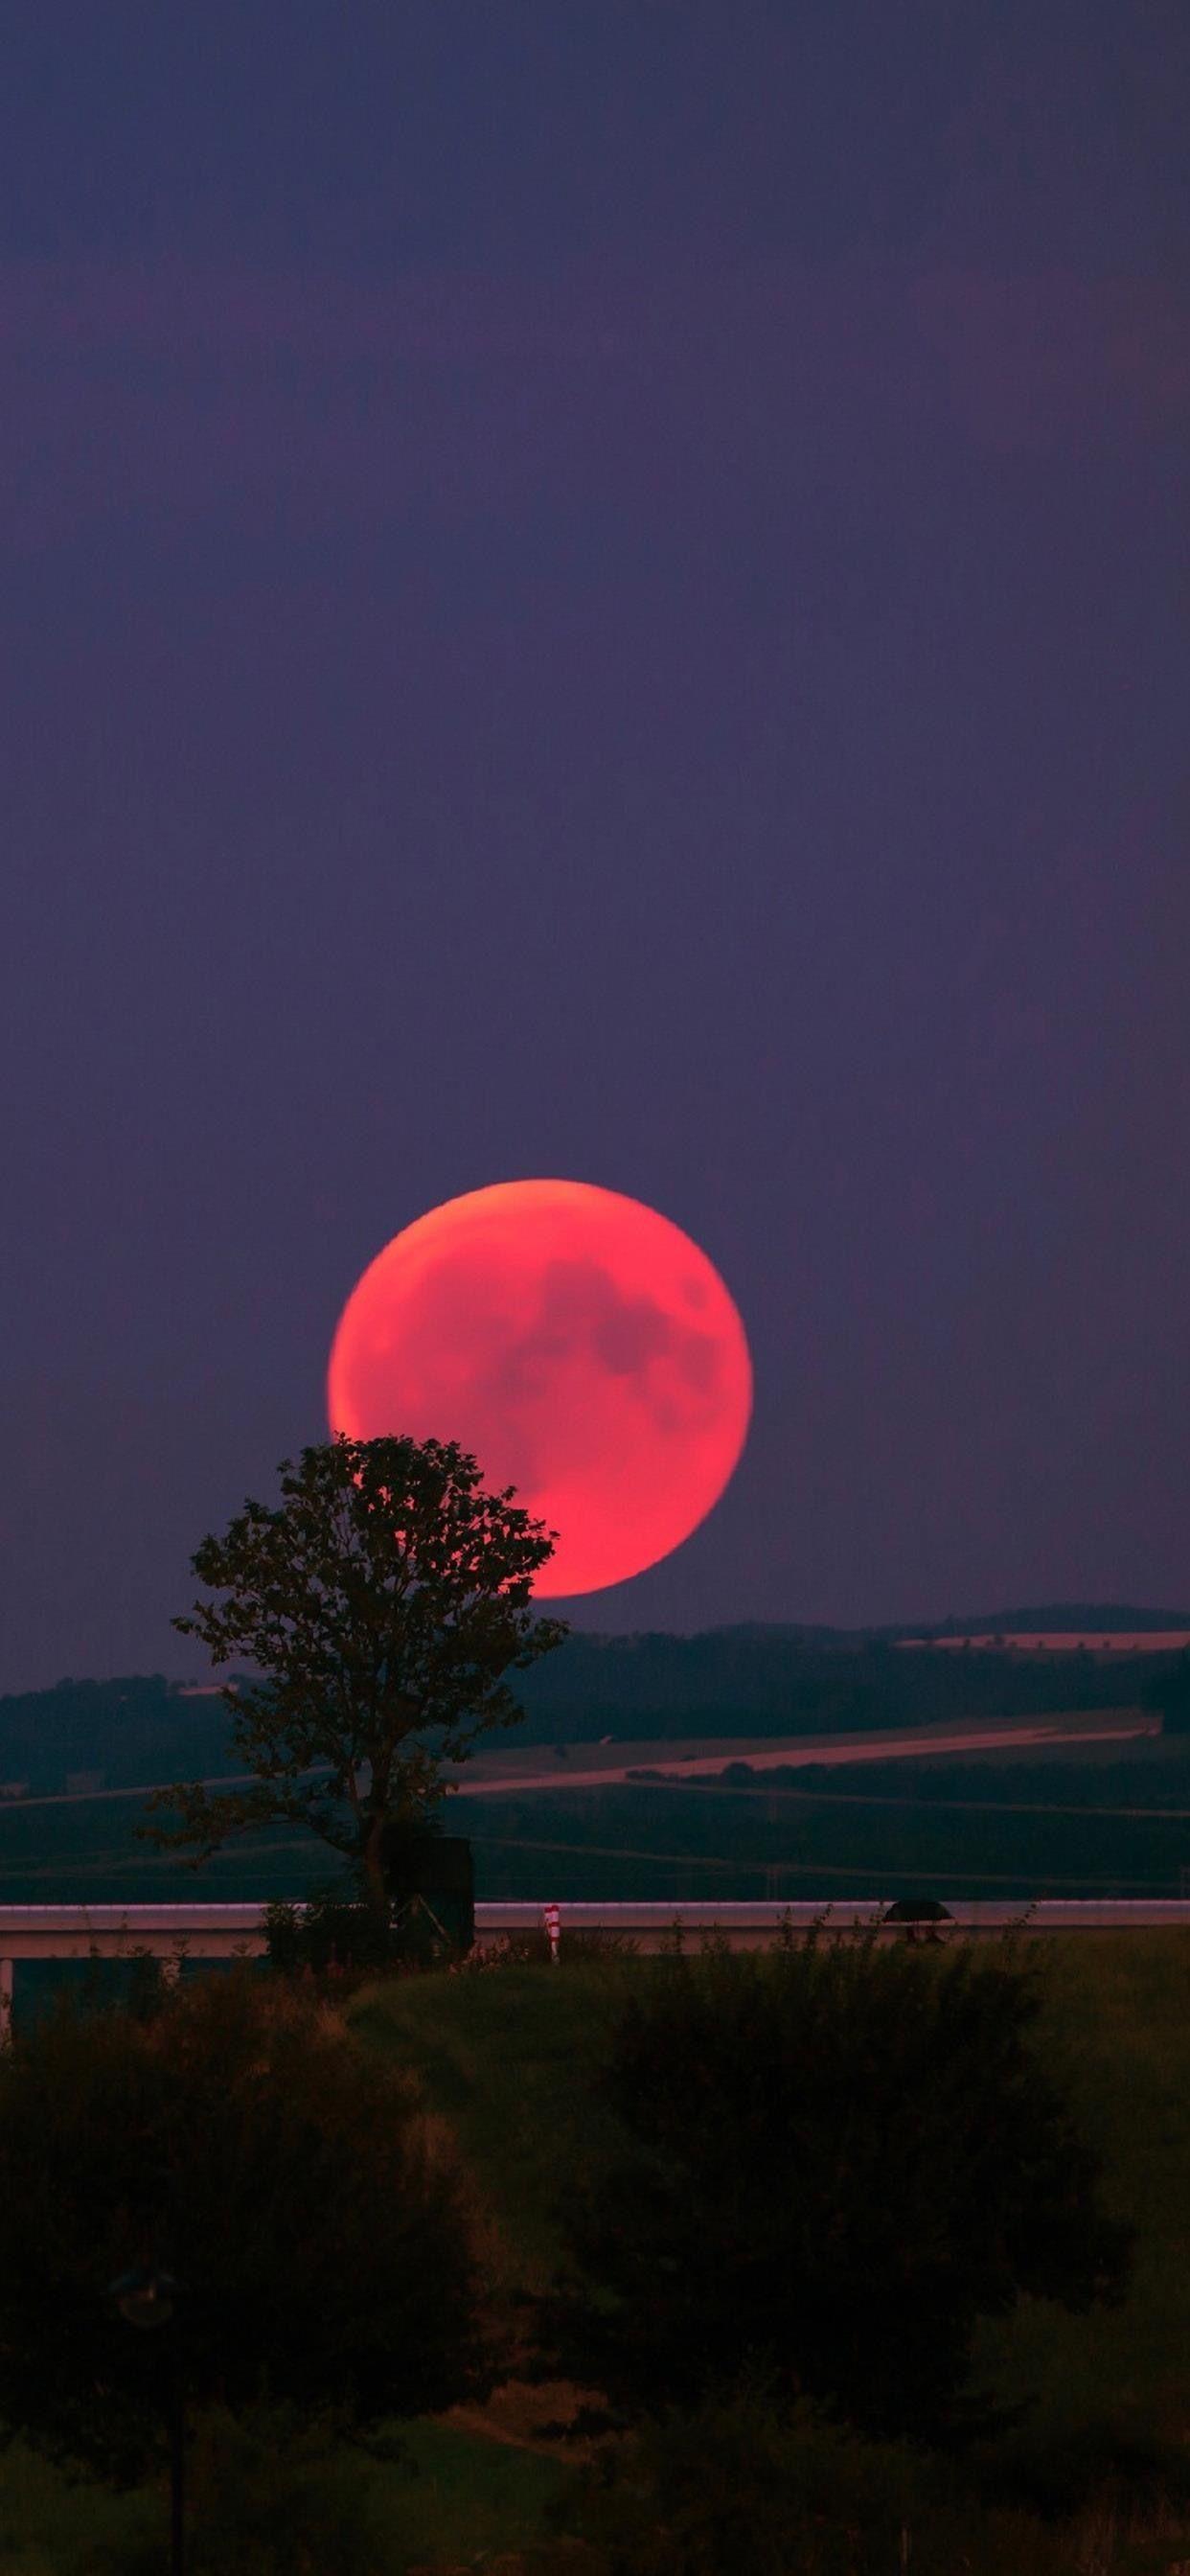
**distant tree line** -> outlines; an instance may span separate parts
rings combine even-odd
[[[884,1643],[835,1647],[802,1644],[780,1635],[743,1637],[713,1632],[688,1639],[665,1636],[603,1641],[575,1635],[522,1688],[528,1742],[538,1733],[560,1742],[588,1741],[604,1733],[662,1740],[687,1734],[858,1731],[948,1719],[1138,1705],[1150,1683],[1176,1668],[1177,1656],[1143,1651],[1105,1663],[1075,1650],[1037,1657],[990,1652],[919,1652]]]
[[[104,1681],[66,1679],[45,1690],[0,1698],[0,1780],[24,1780],[31,1795],[60,1795],[71,1772],[103,1770],[106,1787],[134,1786],[159,1780],[165,1771],[190,1771],[194,1766],[217,1774],[229,1768],[230,1722],[222,1703],[210,1697],[188,1698],[162,1674],[124,1676]]]
[[[1147,1652],[1102,1663],[1073,1651],[1035,1659],[994,1653],[935,1654],[884,1647],[811,1648],[779,1637],[734,1639],[712,1635],[603,1641],[573,1634],[540,1671],[525,1674],[517,1694],[525,1713],[517,1742],[574,1744],[616,1737],[665,1740],[686,1735],[845,1732],[966,1716],[1009,1715],[1152,1704],[1185,1669],[1184,1657]],[[232,1712],[221,1698],[187,1697],[161,1674],[102,1681],[64,1681],[45,1691],[0,1698],[0,1779],[25,1779],[32,1794],[58,1794],[70,1772],[101,1768],[111,1788],[177,1777],[219,1776],[235,1767]]]

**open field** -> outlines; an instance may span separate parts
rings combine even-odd
[[[599,1747],[603,1768],[584,1787],[573,1759],[552,1764],[548,1787],[536,1787],[540,1754],[521,1747],[485,1757],[500,1793],[457,1798],[447,1808],[448,1830],[472,1838],[479,1898],[609,1898],[836,1894],[904,1895],[924,1891],[965,1895],[1180,1895],[1190,1864],[1190,1737],[1116,1734],[1130,1713],[1094,1713],[1076,1729],[1022,1745],[1013,1726],[980,1734],[975,1747],[954,1749],[952,1727],[925,1730],[903,1754],[868,1736],[862,1762],[847,1758],[853,1746],[739,1738]],[[135,1839],[144,1811],[137,1799],[104,1797],[0,1806],[0,1903],[151,1900],[169,1894],[218,1901],[304,1895],[337,1871],[334,1853],[288,1826],[254,1832],[195,1870]],[[703,1771],[750,1764],[725,1782]]]
[[[1084,1749],[1092,1753],[1160,1738],[1160,1720],[1144,1710],[1124,1708],[1022,1718],[935,1722],[893,1733],[838,1730],[815,1736],[746,1736],[686,1739],[620,1739],[544,1755],[540,1747],[524,1746],[477,1755],[461,1774],[458,1794],[466,1797],[502,1794],[514,1788],[543,1792],[588,1786],[612,1786],[635,1778],[644,1767],[672,1776],[709,1775],[728,1761],[747,1761],[757,1770],[962,1756],[988,1761],[1034,1749],[1074,1757]]]
[[[652,1738],[619,1735],[588,1743],[549,1747],[532,1741],[479,1752],[453,1776],[460,1796],[498,1795],[512,1787],[545,1791],[589,1785],[611,1785],[633,1777],[640,1765],[686,1774],[713,1772],[721,1762],[747,1758],[759,1768],[966,1754],[976,1760],[1001,1758],[1024,1748],[1039,1748],[1049,1758],[1093,1758],[1122,1743],[1145,1746],[1162,1740],[1160,1718],[1140,1708],[1123,1707],[1006,1718],[943,1719],[895,1731],[836,1729],[824,1734],[753,1734]],[[136,1806],[169,1782],[164,1778],[123,1785],[49,1791],[0,1801],[0,1815],[53,1812],[72,1807]],[[243,1783],[242,1771],[205,1775],[208,1790],[235,1789]]]
[[[1190,1933],[1141,1932],[1084,1945],[1057,1936],[1045,1944],[1039,2046],[1060,2072],[1105,2160],[1104,2198],[1141,2230],[1137,2271],[1124,2308],[1074,2318],[1036,2302],[983,2330],[976,2355],[979,2385],[1001,2396],[1037,2391],[1032,2420],[981,2458],[980,2476],[1059,2501],[1113,2459],[1190,2458]],[[621,1967],[507,1968],[468,1978],[441,1974],[363,1987],[347,2009],[359,2045],[394,2057],[418,2077],[428,2104],[452,2122],[481,2181],[489,2215],[493,2276],[506,2289],[542,2287],[558,2258],[558,2211],[566,2191],[614,2147],[614,2129],[588,2098],[603,2011],[619,1976],[648,1972],[631,1960]],[[531,2539],[565,2474],[568,2446],[545,2439],[528,2403],[512,2388],[478,2415],[414,2425],[405,2466],[327,2462],[310,2489],[315,2498],[362,2491],[382,2541],[374,2576],[393,2576],[430,2558],[467,2565]],[[0,2458],[0,2568],[6,2576],[82,2576],[88,2547],[144,2552],[161,2528],[161,2494],[141,2489],[119,2498],[74,2488],[20,2447]],[[1190,2554],[1185,2537],[1164,2549],[1096,2561],[1103,2568],[1163,2572]]]
[[[1056,1779],[1040,1761],[998,1767],[933,1763],[928,1780],[901,1762],[865,1766],[862,1777],[842,1766],[819,1769],[797,1788],[776,1777],[749,1787],[660,1780],[541,1796],[509,1794],[489,1809],[469,1811],[466,1826],[475,1854],[477,1886],[492,1899],[531,1894],[560,1900],[731,1896],[810,1897],[831,1894],[886,1896],[1179,1896],[1190,1868],[1190,1748],[1179,1763],[1138,1771],[1127,1761],[1098,1768],[1087,1781],[1070,1766]]]

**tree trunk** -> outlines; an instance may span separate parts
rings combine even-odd
[[[368,1819],[362,1850],[365,1898],[378,1926],[387,1933],[391,1917],[391,1899],[384,1864],[383,1844],[386,1820],[381,1812]]]

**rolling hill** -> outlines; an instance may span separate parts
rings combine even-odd
[[[900,1641],[1031,1630],[1074,1637],[1190,1630],[1190,1613],[1114,1605],[1058,1604],[920,1626],[850,1631],[819,1627],[740,1625],[683,1636],[661,1632],[609,1637],[576,1630],[561,1648],[522,1678],[523,1743],[587,1743],[606,1734],[657,1741],[682,1736],[848,1731],[946,1719],[1133,1705],[1176,1658],[1143,1649],[1101,1660],[1089,1651],[1037,1656],[988,1651],[941,1655]],[[0,1698],[0,1794],[61,1795],[70,1784],[116,1788],[182,1777],[216,1776],[232,1768],[229,1710],[214,1690],[172,1681],[160,1673],[99,1680],[66,1679],[45,1690]]]

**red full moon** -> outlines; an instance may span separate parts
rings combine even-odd
[[[331,1430],[359,1440],[389,1435],[457,1442],[477,1458],[487,1488],[517,1487],[517,1502],[560,1534],[534,1589],[538,1597],[574,1596],[616,1584],[658,1562],[687,1538],[721,1496],[742,1452],[751,1412],[752,1370],[742,1319],[714,1265],[685,1232],[642,1202],[590,1184],[558,1180],[524,1180],[486,1187],[443,1203],[395,1235],[361,1275],[341,1314],[330,1355],[327,1396]]]

